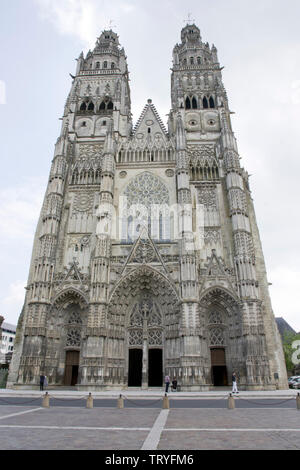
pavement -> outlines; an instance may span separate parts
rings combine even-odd
[[[91,392],[93,397],[101,405],[88,409],[84,400],[90,392],[71,390],[48,390],[50,398],[50,408],[44,408],[40,399],[45,393],[38,390],[15,390],[1,389],[0,397],[0,450],[102,450],[104,458],[110,451],[120,458],[125,454],[134,457],[136,451],[144,451],[144,460],[139,463],[159,464],[164,462],[148,461],[155,458],[153,451],[159,454],[178,456],[180,452],[199,466],[197,450],[300,450],[300,412],[296,405],[297,390],[258,391],[241,391],[235,404],[252,402],[252,407],[229,409],[227,405],[230,389],[205,392],[169,392],[170,409],[162,408],[164,394],[164,390],[134,390]],[[133,402],[133,407],[117,408],[117,400],[122,393],[125,402]],[[61,399],[60,406],[55,406],[55,398]],[[147,402],[156,402],[153,407],[147,405]],[[101,400],[108,404],[102,407]],[[126,465],[133,467],[142,465]],[[176,402],[176,407],[171,405]]]

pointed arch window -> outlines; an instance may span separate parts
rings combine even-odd
[[[208,104],[208,102],[207,97],[204,97],[203,100],[203,108],[206,109],[209,107]]]
[[[91,101],[88,106],[88,110],[91,111],[95,110],[94,109],[94,103]]]
[[[197,99],[194,97],[193,96],[192,103],[192,107],[193,109],[197,109],[198,107],[197,103]]]
[[[114,102],[110,101],[107,106],[108,111],[109,110],[112,110],[113,108],[113,103]]]
[[[187,109],[191,109],[191,102],[189,97],[187,97],[185,101],[185,108]]]
[[[103,100],[100,105],[99,110],[105,110],[106,106],[105,108],[105,103]]]
[[[215,108],[215,103],[213,98],[212,95],[209,99],[209,104],[210,108]]]
[[[86,103],[84,102],[83,102],[80,107],[80,111],[86,111],[87,107]]]

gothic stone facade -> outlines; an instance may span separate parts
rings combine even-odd
[[[213,386],[229,384],[232,371],[237,371],[241,390],[287,388],[287,381],[281,343],[271,307],[263,255],[246,171],[241,167],[236,141],[232,131],[229,106],[215,47],[202,42],[198,26],[189,24],[181,31],[181,43],[174,47],[171,81],[171,108],[166,129],[152,101],[148,100],[136,125],[132,126],[129,80],[125,53],[113,31],[104,31],[97,41],[95,49],[79,56],[76,74],[65,106],[61,134],[57,141],[47,189],[35,237],[25,302],[18,326],[14,355],[8,387],[36,387],[41,372],[47,375],[50,386],[72,386],[88,390],[162,386],[164,373],[176,377],[183,390],[205,390]],[[116,215],[119,222],[115,228]]]

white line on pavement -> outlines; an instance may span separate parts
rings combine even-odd
[[[113,427],[94,427],[72,426],[52,426],[30,425],[0,425],[0,428],[11,428],[34,429],[46,429],[50,430],[54,429],[63,430],[94,430],[117,431],[148,431],[152,428],[146,427],[148,428],[135,428]]]
[[[161,434],[165,425],[169,413],[168,409],[161,411],[153,426],[142,447],[141,446],[141,450],[153,450],[157,449]]]
[[[33,412],[40,410],[42,410],[45,408],[40,407],[38,408],[37,408],[29,410],[16,413],[10,414],[11,415],[2,416],[1,415],[0,420],[16,416]]]
[[[164,432],[171,432],[175,431],[180,432],[184,431],[207,432],[211,431],[214,432],[278,432],[300,432],[300,428],[245,428],[166,428],[165,427]]]

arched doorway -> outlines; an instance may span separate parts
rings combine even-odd
[[[164,330],[162,316],[157,305],[151,296],[147,292],[142,292],[139,300],[134,303],[131,313],[129,317],[128,332],[129,357],[128,358],[128,386],[161,387],[163,383],[163,338]]]
[[[47,355],[55,359],[45,368],[45,372],[48,378],[49,384],[58,384],[66,386],[74,386],[80,382],[82,376],[81,367],[81,352],[83,341],[83,332],[87,322],[88,303],[84,296],[78,291],[72,288],[63,291],[54,299],[52,308],[48,314],[47,325],[49,333],[47,341]]]
[[[121,366],[116,375],[124,378],[123,386],[132,386],[145,388],[150,387],[161,387],[163,383],[163,377],[166,371],[171,376],[180,374],[177,369],[170,370],[176,359],[178,364],[180,359],[171,355],[172,348],[180,351],[179,323],[180,317],[180,304],[175,288],[167,277],[148,265],[139,265],[135,268],[131,270],[121,278],[111,296],[108,309],[108,321],[110,337],[107,342],[108,362],[116,362],[117,349],[123,353],[123,360],[117,360]],[[136,266],[136,262],[131,263]]]
[[[234,369],[241,369],[242,354],[240,337],[241,335],[241,311],[237,300],[225,290],[218,288],[212,288],[200,299],[200,313],[203,320],[203,325],[205,329],[208,355],[208,360],[210,363],[210,380],[212,385],[217,387],[222,386],[227,386],[230,382],[229,377]]]

